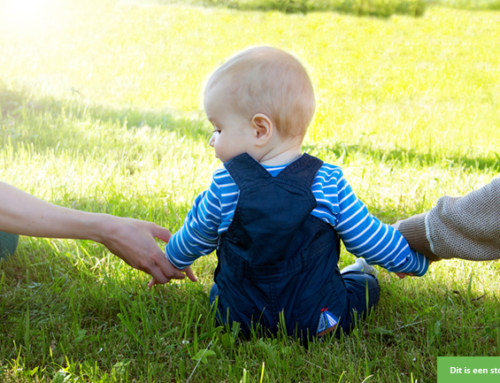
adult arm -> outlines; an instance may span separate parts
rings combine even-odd
[[[181,279],[185,277],[184,273],[172,267],[166,259],[164,254],[155,242],[154,237],[167,242],[171,235],[169,231],[152,223],[105,214],[84,212],[55,205],[42,200],[0,181],[0,230],[21,235],[40,237],[82,239],[95,241],[102,244],[132,267],[143,271],[151,275],[160,283],[167,283],[171,278]],[[190,279],[196,280],[189,268],[185,273]]]
[[[394,225],[405,237],[413,249],[425,255],[430,259],[435,261],[445,258],[457,258],[480,261],[498,259],[500,258],[500,177],[495,179],[490,183],[462,197],[451,197],[447,196],[441,197],[433,208],[426,213],[420,214],[398,222]]]

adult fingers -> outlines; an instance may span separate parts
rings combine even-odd
[[[190,266],[189,266],[185,268],[184,271],[189,279],[194,282],[198,281],[192,270]]]
[[[169,274],[170,274],[170,269],[168,263],[166,266],[161,264],[163,260],[159,260],[161,261],[158,263],[153,263],[151,267],[147,267],[149,268],[144,270],[144,271],[151,275],[154,279],[150,282],[151,286],[150,287],[156,284],[161,284],[168,283],[171,277]]]
[[[154,278],[152,278],[150,282],[148,284],[148,288],[150,288],[151,289],[154,285],[159,284],[163,284],[161,283]],[[166,280],[166,281],[162,283],[167,283],[171,280],[167,279]]]
[[[172,234],[170,232],[168,229],[155,225],[155,227],[153,233],[154,237],[159,239],[166,243],[168,243]]]
[[[165,255],[163,255],[158,259],[157,260],[157,267],[161,272],[168,280],[164,282],[163,281],[163,279],[158,281],[162,281],[161,283],[165,283],[169,281],[171,279],[184,279],[186,275],[180,270],[174,267],[168,260]]]

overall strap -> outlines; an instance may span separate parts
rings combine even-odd
[[[289,182],[295,184],[302,183],[308,188],[310,188],[315,178],[317,172],[323,164],[323,162],[317,158],[304,153],[300,158],[293,162],[284,169],[276,178],[279,179],[285,179]]]
[[[248,154],[246,153],[242,153],[224,164],[224,166],[238,186],[240,190],[256,182],[257,179],[267,180],[272,177],[267,170]]]
[[[255,183],[260,179],[264,181],[273,178],[267,170],[247,153],[243,153],[226,162],[224,166],[240,189]],[[324,163],[317,158],[304,153],[304,154],[281,171],[275,179],[288,184],[310,188],[313,182],[317,172]]]

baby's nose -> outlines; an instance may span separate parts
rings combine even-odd
[[[212,135],[209,141],[209,145],[212,147],[214,147],[215,137],[215,133],[213,134]]]

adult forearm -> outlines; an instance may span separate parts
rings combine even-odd
[[[457,258],[480,261],[498,259],[500,258],[500,178],[494,178],[491,183],[462,197],[453,197],[445,196],[440,198],[436,204],[429,212],[397,222],[395,225],[407,240],[413,249],[422,253],[432,260],[438,260],[442,258]]]
[[[102,215],[83,212],[51,204],[5,183],[0,182],[0,231],[4,231],[23,235],[41,237],[66,238],[87,239],[98,240],[100,236],[97,225],[103,219]]]
[[[441,258],[434,254],[431,249],[431,244],[430,244],[426,234],[426,230],[425,221],[426,213],[422,213],[398,222],[394,227],[398,229],[403,235],[412,249],[424,255],[431,260],[436,261],[440,260]]]
[[[439,199],[435,207],[426,215],[426,230],[433,252],[441,258],[459,258],[473,260],[491,260],[500,258],[500,178],[496,178],[489,184],[462,197],[443,197]]]

